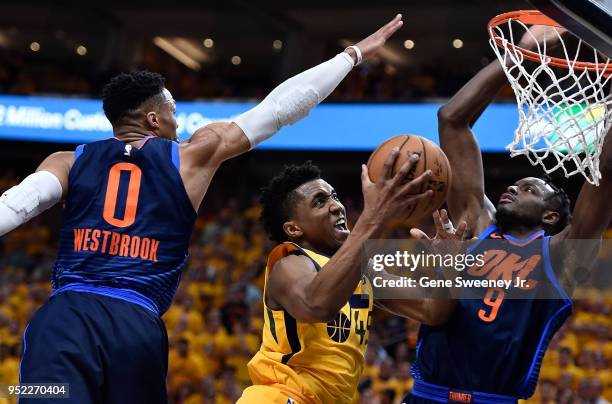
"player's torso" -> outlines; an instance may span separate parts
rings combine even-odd
[[[471,255],[483,254],[484,266],[467,269],[461,276],[467,280],[505,280],[510,282],[510,290],[503,287],[480,288],[475,291],[463,291],[457,307],[447,324],[439,327],[421,326],[417,348],[417,359],[413,367],[414,378],[438,385],[459,389],[514,396],[530,397],[537,381],[541,359],[550,339],[571,312],[571,303],[557,284],[548,253],[548,237],[544,237],[543,232],[537,233],[524,240],[516,240],[504,235],[494,226],[485,231],[481,236],[482,241],[473,247]],[[526,282],[517,288],[516,277]]]
[[[139,149],[114,138],[79,146],[75,154],[75,160],[69,175],[69,187],[66,202],[58,256],[53,273],[53,287],[57,289],[73,283],[78,283],[134,290],[153,300],[162,313],[170,303],[180,276],[180,272],[186,260],[189,240],[196,215],[188,198],[179,173],[178,147],[175,143],[159,138],[148,138]]]
[[[329,323],[304,323],[296,320],[288,313],[282,310],[272,310],[265,306],[263,341],[260,350],[249,364],[249,371],[255,384],[264,384],[277,383],[287,385],[292,389],[296,390],[313,402],[332,403],[350,402],[356,392],[359,379],[363,369],[365,352],[370,327],[373,302],[371,285],[364,277],[348,301]],[[275,249],[269,256],[277,258],[268,260],[267,276],[269,270],[279,258],[297,250],[312,259],[319,270],[330,258],[300,248],[288,242]]]

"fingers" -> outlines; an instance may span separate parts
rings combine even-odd
[[[372,184],[371,180],[370,180],[368,168],[366,164],[362,164],[361,177],[362,188],[364,188]]]
[[[465,221],[461,221],[463,222],[460,222],[455,232],[455,235],[461,240],[463,240],[464,234],[467,228],[467,224]]]
[[[401,14],[397,14],[392,20],[383,27],[382,28],[382,33],[386,41],[391,35],[392,35],[400,28],[402,27],[403,23]]]
[[[446,232],[454,232],[455,230],[454,226],[450,220],[447,212],[445,208],[440,211],[441,222],[443,227]]]
[[[433,219],[437,234],[442,234],[445,232],[442,221],[440,213],[437,209],[432,214]]]
[[[416,178],[402,186],[399,192],[403,194],[406,193],[411,193],[420,192],[424,185],[430,181],[432,174],[431,170],[427,170]]]
[[[411,195],[407,195],[405,199],[405,203],[403,203],[407,206],[411,206],[416,203],[420,202],[422,200],[430,197],[434,194],[432,190],[428,190],[423,193]]]
[[[430,240],[430,238],[421,230],[416,228],[412,228],[410,231],[410,234],[412,238],[422,240],[420,239],[425,239]]]
[[[399,183],[403,183],[406,176],[410,173],[414,166],[418,161],[420,157],[416,154],[412,154],[401,167],[397,174],[396,175],[396,182]]]
[[[445,232],[451,234],[456,234],[456,230],[453,225],[453,224],[450,220],[447,212],[445,208],[440,211],[440,215],[442,226]]]
[[[393,177],[393,169],[399,155],[399,147],[394,147],[389,154],[383,166],[382,173],[382,180],[387,180]]]

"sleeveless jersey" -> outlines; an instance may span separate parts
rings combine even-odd
[[[364,365],[364,358],[369,332],[373,305],[372,288],[367,279],[363,278],[348,301],[337,314],[333,320],[327,323],[304,323],[293,318],[288,312],[281,310],[273,310],[266,306],[264,293],[264,324],[262,344],[258,352],[248,364],[248,368],[251,379],[255,385],[280,385],[290,392],[296,392],[295,402],[303,403],[350,403],[356,393],[358,384]],[[269,255],[265,276],[266,281],[276,262],[291,254],[300,254],[310,258],[318,271],[330,258],[302,248],[292,243],[283,243],[275,248]]]
[[[96,290],[132,301],[161,314],[169,307],[179,282],[181,271],[187,261],[189,241],[196,215],[179,174],[179,161],[178,144],[163,138],[149,137],[139,149],[114,138],[79,146],[75,152],[75,161],[69,175],[69,184],[60,238],[58,256],[53,269],[52,284],[55,291],[67,289]]]
[[[505,293],[504,289],[492,288],[482,292],[482,298],[459,299],[454,313],[445,325],[436,327],[421,325],[417,347],[417,357],[412,368],[412,373],[416,380],[440,386],[445,386],[457,391],[475,391],[492,394],[504,395],[526,399],[532,395],[536,386],[542,359],[551,338],[571,313],[571,301],[560,287],[552,268],[549,253],[549,237],[540,231],[523,240],[502,233],[496,225],[485,230],[471,250],[471,254],[484,254],[485,265],[476,271],[473,267],[461,274],[464,279],[514,279],[513,274],[525,270],[528,276],[522,276],[530,287],[511,290],[514,299],[504,299]],[[537,299],[538,292],[545,288],[555,295],[553,299]]]

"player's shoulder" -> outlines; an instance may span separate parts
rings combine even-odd
[[[305,254],[301,254],[296,251],[296,252],[279,259],[274,265],[273,269],[276,270],[280,269],[282,270],[301,271],[306,270],[310,272],[316,269],[311,259],[306,256]]]
[[[75,157],[75,151],[59,151],[51,154],[44,160],[39,169],[45,169],[46,166],[53,166],[59,168],[68,168],[68,170],[72,167]]]
[[[213,122],[196,130],[191,137],[180,145],[184,147],[189,147],[211,145],[219,144],[225,134],[232,126],[231,122]]]

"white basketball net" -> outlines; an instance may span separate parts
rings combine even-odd
[[[581,172],[591,184],[598,185],[602,175],[599,170],[599,160],[604,138],[612,123],[612,96],[609,90],[611,76],[605,77],[604,73],[610,64],[610,59],[603,57],[595,50],[580,40],[571,54],[563,37],[555,30],[560,42],[559,46],[568,62],[568,68],[556,68],[549,65],[546,42],[535,51],[540,54],[539,64],[526,59],[524,55],[514,47],[529,28],[522,22],[512,18],[508,22],[492,28],[490,43],[502,65],[514,91],[518,105],[519,123],[512,143],[507,146],[511,156],[526,155],[532,165],[541,165],[546,173],[561,169],[567,177]],[[592,52],[598,67],[594,72],[576,65],[580,49]],[[501,40],[499,44],[493,39],[494,35]]]

